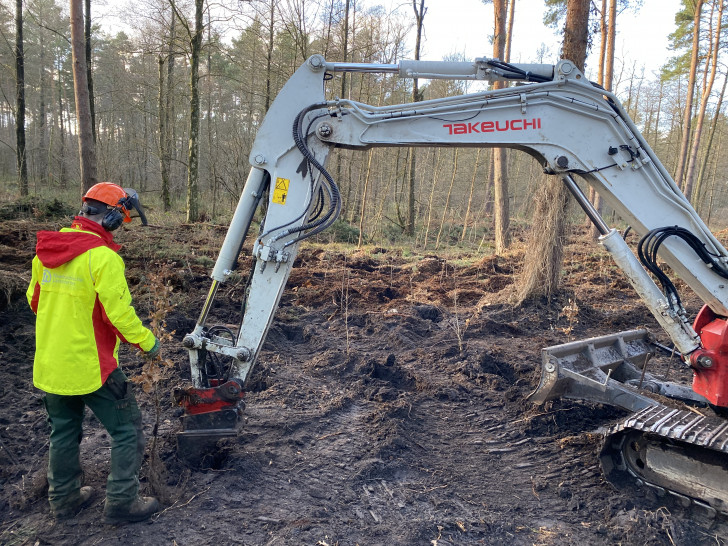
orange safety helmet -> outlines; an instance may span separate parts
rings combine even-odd
[[[123,223],[131,222],[131,210],[135,209],[139,216],[143,225],[147,225],[147,221],[136,191],[130,188],[125,189],[116,184],[108,182],[103,182],[96,184],[89,189],[83,197],[84,207],[81,212],[88,212],[92,214],[98,214],[103,211],[96,211],[96,208],[86,204],[87,199],[93,200],[103,203],[107,205],[108,210],[103,219],[101,224],[106,230],[111,231],[115,230]]]
[[[131,222],[130,211],[126,206],[126,201],[129,196],[125,190],[116,184],[109,182],[102,182],[96,184],[90,188],[82,198],[84,202],[88,199],[92,199],[106,204],[123,213],[123,223]]]

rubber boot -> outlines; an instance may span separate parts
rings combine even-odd
[[[92,487],[88,486],[81,487],[77,495],[72,495],[69,499],[55,506],[51,505],[51,511],[52,515],[56,520],[60,521],[69,519],[75,516],[90,503],[94,492]]]
[[[138,497],[130,503],[119,505],[106,503],[104,509],[104,523],[111,524],[117,524],[131,522],[139,522],[149,519],[153,514],[159,510],[159,503],[155,497]]]

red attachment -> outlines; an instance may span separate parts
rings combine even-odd
[[[244,393],[240,385],[234,381],[229,381],[221,385],[210,388],[191,388],[175,391],[174,396],[176,403],[182,407],[187,415],[193,415],[218,411],[237,406],[240,401],[244,397]]]
[[[707,399],[715,406],[728,407],[728,320],[718,317],[708,306],[704,306],[696,317],[693,327],[700,337],[702,348],[695,351],[690,355],[691,365],[694,371],[693,384],[693,390]]]

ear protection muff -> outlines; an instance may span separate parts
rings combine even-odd
[[[121,226],[123,222],[124,218],[124,214],[120,210],[116,208],[110,208],[103,218],[101,224],[103,228],[110,232],[115,230]]]
[[[120,227],[124,219],[124,214],[117,208],[107,206],[108,210],[102,219],[101,226],[106,230],[110,232],[115,230]],[[81,212],[94,216],[102,213],[103,209],[84,203]]]

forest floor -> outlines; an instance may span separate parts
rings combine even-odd
[[[141,490],[158,495],[164,508],[148,522],[115,527],[102,524],[103,493],[109,460],[109,439],[89,411],[81,450],[86,482],[98,491],[94,502],[71,521],[55,523],[48,513],[45,477],[48,429],[39,393],[31,384],[35,321],[24,299],[38,229],[56,229],[67,221],[6,219],[0,226],[0,544],[25,545],[63,544],[290,545],[657,544],[672,545],[728,544],[725,522],[705,522],[640,490],[618,490],[604,479],[597,460],[603,428],[626,415],[620,411],[584,403],[557,400],[539,408],[526,400],[539,382],[541,348],[565,342],[645,326],[659,335],[660,330],[607,255],[577,230],[569,236],[562,292],[554,301],[511,305],[506,298],[523,263],[522,240],[508,257],[457,259],[368,248],[366,252],[334,245],[307,245],[299,256],[246,398],[244,423],[238,437],[222,441],[201,469],[190,469],[175,456],[179,411],[171,402],[170,391],[189,377],[188,357],[180,341],[193,327],[210,285],[209,270],[226,230],[212,226],[163,227],[124,231],[117,235],[138,314],[146,319],[161,306],[173,339],[164,344],[164,356],[175,364],[157,384],[158,399],[136,386],[148,440]],[[243,287],[242,280],[224,285],[213,313],[222,323],[235,322]],[[144,361],[130,350],[123,350],[121,363],[130,376],[138,376]],[[174,288],[162,303],[151,287],[161,282]],[[684,294],[693,314],[700,304]],[[671,380],[681,372],[673,365]]]

